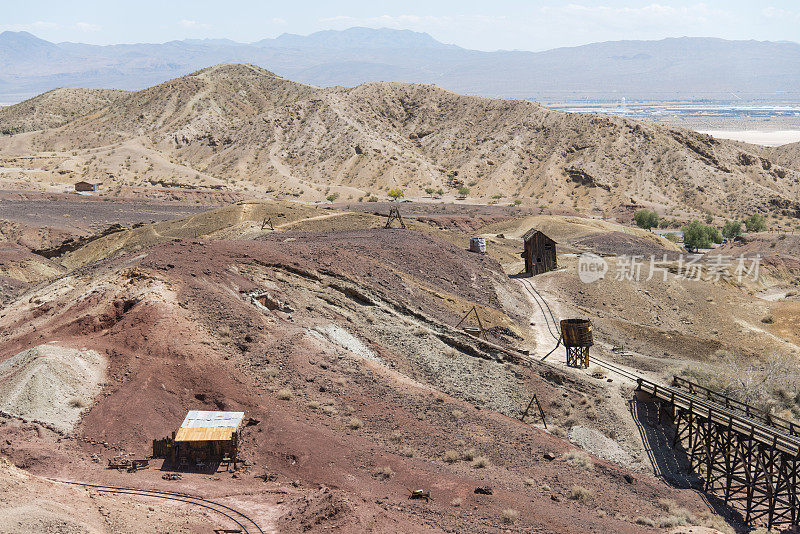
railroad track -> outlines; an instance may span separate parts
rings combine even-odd
[[[531,281],[523,278],[520,281],[525,290],[531,295],[541,311],[544,318],[547,329],[550,334],[556,341],[560,341],[561,335],[560,326],[546,300],[534,286]]]
[[[538,291],[530,280],[526,279],[520,279],[521,284],[529,294],[533,297],[544,317],[548,331],[555,341],[560,342],[561,338],[560,324],[544,296]],[[634,382],[638,382],[638,380],[643,378],[612,363],[590,355],[590,361],[602,368],[619,375]],[[542,360],[554,352],[555,348],[542,358]]]
[[[240,528],[243,534],[265,534],[260,526],[252,519],[240,511],[221,503],[207,499],[182,493],[165,491],[150,490],[94,484],[55,479],[50,479],[54,481],[93,489],[98,492],[140,496],[182,502],[207,509],[225,517]]]

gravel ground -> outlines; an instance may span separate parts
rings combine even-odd
[[[104,357],[92,350],[78,350],[50,345],[41,345],[19,353],[0,363],[0,410],[12,415],[30,420],[39,420],[66,433],[79,421],[83,409],[91,405],[95,396],[99,393],[107,364]]]

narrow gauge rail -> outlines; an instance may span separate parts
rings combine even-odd
[[[546,326],[551,336],[557,341],[559,341],[561,337],[560,326],[546,300],[530,281],[526,279],[520,279],[521,284],[534,299],[539,307],[544,317]]]
[[[743,414],[748,417],[763,423],[780,429],[786,433],[793,436],[800,437],[800,427],[796,423],[753,407],[745,403],[733,399],[722,393],[710,389],[680,377],[675,376],[673,380],[673,385],[679,388],[685,388],[688,392],[705,398],[715,403],[724,405],[725,407]]]
[[[227,518],[237,525],[246,534],[265,534],[260,526],[252,519],[240,511],[224,504],[207,499],[177,492],[162,491],[94,484],[56,479],[51,479],[53,481],[95,489],[100,492],[135,495],[183,502],[208,509]]]

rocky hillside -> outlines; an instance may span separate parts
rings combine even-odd
[[[773,148],[769,150],[770,154],[777,163],[796,169],[800,168],[800,142],[783,145]]]
[[[399,186],[409,195],[421,195],[427,187],[455,195],[460,185],[470,188],[469,197],[517,199],[528,204],[567,208],[584,212],[611,213],[638,205],[651,206],[669,214],[708,211],[727,216],[759,211],[799,216],[800,172],[766,158],[762,148],[720,140],[687,130],[675,130],[615,117],[557,112],[528,101],[492,99],[460,95],[433,86],[382,82],[350,88],[318,89],[290,81],[251,65],[222,65],[121,97],[114,105],[28,139],[0,138],[0,155],[59,150],[66,152],[123,145],[140,159],[146,149],[150,167],[138,169],[111,159],[87,162],[81,154],[66,157],[55,167],[116,183],[141,183],[179,179],[184,184],[210,183],[212,176],[235,189],[259,188],[273,193],[313,199],[323,198],[331,189],[356,198]],[[169,169],[157,162],[168,160]]]
[[[0,109],[0,133],[6,135],[61,126],[78,117],[107,106],[127,94],[125,91],[105,89],[59,88],[20,103]]]

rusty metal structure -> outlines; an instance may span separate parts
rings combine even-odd
[[[525,263],[525,272],[531,276],[540,274],[557,269],[556,246],[556,242],[537,229],[532,229],[523,235],[524,249],[521,255],[524,259]]]
[[[704,490],[721,496],[729,506],[741,510],[748,525],[764,524],[769,528],[800,524],[800,497],[797,492],[800,481],[800,438],[797,425],[684,379],[676,377],[671,388],[638,378],[637,390],[645,393],[658,403],[660,423],[667,417],[675,427],[673,447],[682,447],[688,457],[690,469],[704,478]]]
[[[591,322],[585,319],[565,319],[560,322],[562,340],[566,349],[567,366],[581,368],[589,368],[589,350],[593,343],[592,329]]]

